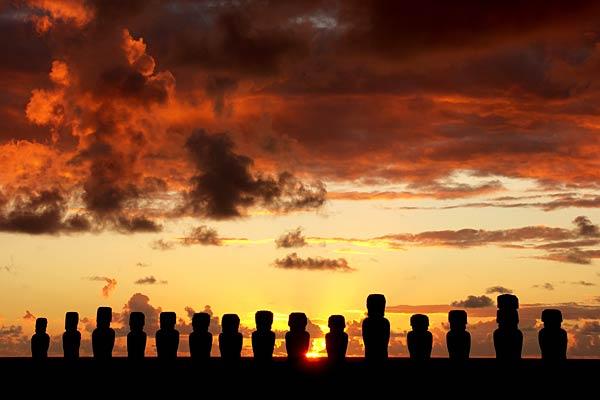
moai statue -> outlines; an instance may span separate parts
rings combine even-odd
[[[431,355],[433,338],[431,332],[428,331],[429,323],[429,319],[426,315],[420,314],[415,314],[411,316],[410,321],[412,331],[407,334],[407,344],[410,356],[411,359],[421,361],[430,359]]]
[[[200,313],[195,313],[192,318],[192,325],[193,331],[190,333],[189,338],[190,355],[193,360],[207,360],[210,358],[212,346],[213,336],[209,331],[211,315],[205,312]]]
[[[325,338],[326,342],[326,348],[329,360],[335,363],[339,363],[344,361],[348,345],[348,334],[344,331],[346,324],[345,319],[343,315],[331,315],[328,320],[328,327],[330,328],[330,332],[326,334]]]
[[[383,294],[370,294],[367,298],[367,318],[364,319],[362,325],[362,333],[365,350],[365,359],[369,361],[379,361],[387,359],[388,355],[388,346],[390,335],[390,322],[384,317],[386,300]]]
[[[450,360],[464,361],[468,359],[470,354],[471,340],[470,332],[466,331],[467,321],[467,313],[463,310],[451,310],[448,314],[448,318],[450,329],[447,333],[446,338],[448,351]]]
[[[219,348],[222,360],[229,362],[240,360],[243,340],[243,336],[239,331],[240,320],[238,314],[224,314],[221,321],[222,331],[219,335]]]
[[[47,318],[37,318],[35,322],[35,332],[31,339],[31,346],[32,358],[37,360],[46,359],[48,356],[48,352],[50,341],[50,336],[46,333],[47,325]]]
[[[523,334],[518,328],[519,319],[518,310],[518,298],[511,294],[503,294],[498,296],[497,301],[498,306],[497,317],[498,328],[494,332],[493,337],[496,354],[496,359],[504,361],[511,361],[520,360],[521,356],[523,341]]]
[[[81,334],[78,329],[79,316],[77,312],[67,312],[65,315],[65,331],[62,336],[63,352],[65,360],[73,360],[79,358],[80,345],[81,341]]]
[[[96,328],[92,333],[92,343],[93,357],[98,360],[107,360],[112,358],[112,352],[114,347],[115,337],[115,331],[110,326],[112,319],[112,309],[109,307],[100,307],[97,309]]]
[[[273,315],[272,311],[257,311],[255,315],[256,331],[252,333],[252,346],[255,361],[264,362],[271,361],[272,359],[275,343],[275,333],[272,331]]]
[[[557,309],[545,309],[542,313],[541,318],[544,326],[539,332],[538,338],[541,351],[542,359],[545,361],[557,361],[566,360],[567,342],[567,332],[560,327],[563,319],[561,311]]]
[[[177,354],[179,343],[179,332],[175,329],[176,323],[176,312],[161,312],[159,318],[160,327],[156,334],[156,342],[157,356],[160,360],[167,361],[174,360],[177,358]]]
[[[145,315],[141,312],[131,312],[129,318],[129,323],[130,331],[127,335],[127,348],[128,358],[131,360],[139,360],[144,359],[147,339],[147,335],[144,331],[145,321]]]
[[[287,332],[285,336],[285,341],[286,349],[289,361],[296,363],[303,361],[305,358],[310,346],[310,335],[306,330],[306,328],[308,321],[306,314],[299,312],[294,312],[289,315],[288,324],[290,331]]]

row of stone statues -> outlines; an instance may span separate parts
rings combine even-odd
[[[503,360],[517,360],[521,358],[523,335],[519,329],[518,298],[510,294],[503,294],[497,297],[497,317],[498,329],[494,331],[493,340],[497,358]],[[390,334],[390,323],[385,317],[386,298],[380,294],[370,294],[367,299],[367,317],[363,320],[362,331],[366,359],[375,361],[387,359]],[[561,328],[562,318],[561,310],[545,309],[541,317],[544,326],[539,333],[539,343],[543,360],[566,360],[567,332]],[[453,360],[467,360],[470,354],[471,338],[467,329],[467,313],[463,310],[451,310],[448,314],[450,328],[446,336],[449,358]],[[289,330],[284,337],[288,360],[295,362],[303,360],[310,347],[310,336],[306,329],[309,320],[304,313],[291,313],[288,320]],[[252,334],[252,347],[255,361],[267,361],[272,359],[275,345],[275,334],[272,330],[273,313],[269,311],[259,311],[255,313],[256,330]],[[412,331],[407,334],[407,342],[410,358],[417,360],[427,360],[431,356],[433,337],[428,330],[429,320],[425,314],[414,314],[410,320]],[[112,318],[112,308],[100,306],[97,311],[97,325],[92,334],[93,357],[100,360],[111,358],[115,340],[115,332],[110,326]],[[237,314],[224,314],[221,323],[222,331],[218,337],[219,348],[222,360],[233,361],[241,358],[243,336],[239,331],[240,320]],[[191,358],[196,360],[209,359],[214,336],[209,332],[210,315],[206,313],[195,313],[192,318],[192,331],[189,336],[189,346]],[[160,328],[156,333],[157,358],[167,360],[176,358],[179,345],[179,333],[176,329],[176,313],[163,311],[160,315]],[[346,323],[343,315],[331,315],[328,321],[330,332],[325,335],[327,356],[330,360],[339,362],[345,359],[348,343],[348,334],[344,331]],[[144,359],[147,335],[144,331],[145,317],[142,312],[132,312],[129,317],[130,331],[127,336],[127,357],[135,360]],[[81,336],[77,329],[79,320],[77,312],[67,312],[65,319],[65,331],[62,338],[64,357],[70,359],[78,358]],[[31,340],[32,357],[47,358],[50,339],[46,332],[47,320],[39,317],[36,321],[36,331]]]

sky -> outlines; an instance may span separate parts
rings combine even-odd
[[[79,311],[83,355],[88,355],[97,306],[112,306],[117,339],[115,354],[124,355],[128,314],[143,310],[150,339],[147,354],[156,354],[153,338],[160,311],[177,312],[181,355],[188,354],[187,339],[193,312],[211,312],[211,333],[219,334],[221,314],[240,314],[245,356],[252,354],[249,340],[257,309],[275,312],[276,355],[286,355],[282,340],[290,312],[301,311],[308,315],[312,357],[323,356],[328,315],[345,315],[351,356],[363,355],[360,327],[368,293],[385,293],[391,326],[390,355],[405,356],[410,314],[427,313],[434,338],[433,356],[446,356],[447,311],[457,308],[468,310],[474,357],[491,357],[497,294],[514,293],[519,297],[525,357],[539,357],[537,333],[543,308],[561,308],[569,338],[569,357],[600,357],[600,117],[600,3],[593,1],[532,0],[527,2],[324,0],[270,1],[265,0],[201,1],[0,0],[0,356],[27,356],[36,317],[48,317],[52,355],[60,355],[65,311]]]

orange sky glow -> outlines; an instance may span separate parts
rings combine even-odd
[[[406,338],[412,313],[428,313],[434,341],[433,356],[446,356],[447,312],[454,307],[467,309],[475,357],[492,357],[496,295],[510,292],[519,295],[525,357],[539,357],[537,338],[543,308],[561,307],[569,337],[569,357],[600,358],[600,31],[598,2],[530,1],[509,9],[496,2],[462,9],[449,3],[301,0],[292,2],[36,0],[0,0],[0,356],[28,356],[36,317],[48,317],[52,355],[60,355],[65,311],[79,311],[83,355],[88,355],[97,306],[112,306],[117,339],[115,354],[124,355],[128,313],[142,310],[146,315],[150,354],[155,354],[154,337],[160,311],[176,311],[181,335],[189,335],[193,312],[209,311],[213,335],[220,332],[220,315],[239,313],[244,341],[243,355],[250,355],[255,310],[268,309],[275,313],[276,355],[284,356],[288,313],[306,312],[312,341],[308,357],[326,356],[324,340],[329,314],[345,315],[349,357],[364,355],[360,328],[368,293],[385,293],[391,327],[390,356],[407,356]],[[179,354],[188,355],[187,340],[183,339]]]

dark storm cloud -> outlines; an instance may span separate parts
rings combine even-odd
[[[33,192],[25,190],[15,196],[10,204],[6,201],[0,205],[0,231],[8,232],[34,234],[51,234],[83,232],[88,231],[93,227],[87,217],[81,214],[73,214],[67,215],[67,201],[58,189],[52,189],[39,192]]]
[[[253,162],[251,158],[233,152],[234,144],[230,136],[224,133],[209,134],[204,130],[198,130],[186,140],[186,146],[199,173],[191,179],[192,190],[186,194],[187,203],[185,208],[197,215],[201,215],[216,219],[239,217],[250,207],[260,205],[276,211],[286,211],[319,208],[325,201],[326,192],[323,183],[317,182],[313,185],[306,185],[287,172],[281,172],[277,177],[253,174],[251,170]]]
[[[454,307],[473,308],[491,307],[495,304],[493,300],[489,297],[485,295],[478,296],[470,295],[464,300],[454,301],[450,304]]]
[[[292,253],[281,259],[276,259],[274,263],[275,267],[278,268],[292,270],[292,269],[303,270],[322,271],[326,270],[331,271],[350,272],[354,271],[354,268],[350,267],[347,261],[343,258],[333,259],[318,257],[313,257],[301,258],[296,253]]]

